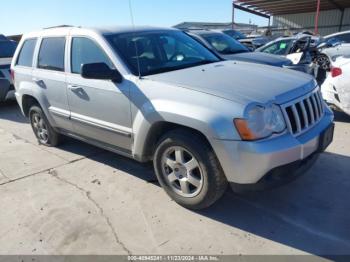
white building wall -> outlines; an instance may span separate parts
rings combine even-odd
[[[283,15],[277,16],[273,18],[273,26],[279,28],[305,29],[309,30],[313,30],[315,25],[315,21],[316,11],[311,13],[307,13],[293,14]],[[321,11],[319,19],[319,31],[321,35],[326,35],[340,31],[339,30],[339,26],[341,23],[340,19],[341,19],[341,10],[330,10],[328,11]],[[342,31],[346,30],[350,30],[350,8],[346,8],[344,14],[342,25]]]

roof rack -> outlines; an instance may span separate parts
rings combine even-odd
[[[68,25],[57,25],[59,26],[54,26],[45,28],[43,29],[48,29],[61,28],[74,27],[76,26]]]

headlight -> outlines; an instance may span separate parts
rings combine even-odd
[[[235,119],[234,122],[237,129],[240,135],[243,140],[256,140],[265,138],[270,136],[275,133],[282,133],[286,128],[286,126],[281,108],[274,104],[266,106],[256,106],[248,110],[246,119]]]

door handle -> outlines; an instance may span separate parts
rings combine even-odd
[[[31,79],[33,80],[32,81],[36,82],[37,83],[41,83],[44,81],[40,79],[39,79],[35,77]]]
[[[44,81],[35,77],[33,77],[32,80],[34,82],[39,86],[43,88],[46,88],[45,83]]]
[[[77,85],[68,85],[68,89],[74,91],[78,90],[82,90],[82,87],[81,87]]]

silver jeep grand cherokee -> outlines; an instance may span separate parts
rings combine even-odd
[[[89,29],[70,27],[61,27],[24,35],[15,54],[12,65],[17,100],[25,116],[29,117],[34,132],[41,144],[48,146],[57,146],[62,135],[70,136],[142,162],[153,161],[156,174],[162,187],[179,204],[191,209],[207,208],[222,196],[228,183],[237,191],[255,190],[272,186],[293,178],[306,170],[333,140],[333,115],[322,99],[319,88],[313,79],[305,74],[268,66],[241,62],[223,61],[184,33],[174,29],[149,28]]]

